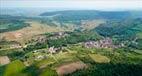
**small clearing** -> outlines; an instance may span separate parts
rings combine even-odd
[[[81,25],[82,28],[90,30],[93,29],[101,24],[105,23],[105,20],[101,19],[97,20],[87,21],[83,21],[81,22],[82,26]]]
[[[92,59],[93,60],[98,63],[109,63],[110,61],[110,59],[108,57],[100,55],[101,54],[89,54],[89,55]]]
[[[88,67],[86,64],[80,61],[76,61],[78,62],[73,62],[68,64],[62,65],[56,68],[56,72],[57,72],[59,76],[63,76],[63,75],[71,73],[76,71],[77,70],[83,69]]]
[[[10,59],[6,56],[0,56],[0,65],[4,65],[10,63]]]

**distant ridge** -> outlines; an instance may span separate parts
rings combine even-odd
[[[46,12],[39,15],[42,16],[48,16],[60,14],[58,15],[64,17],[70,17],[68,16],[72,17],[79,16],[82,18],[80,19],[86,19],[86,18],[90,19],[97,18],[109,18],[107,19],[114,18],[124,18],[129,16],[130,14],[130,13],[126,11],[127,12],[123,11],[125,12],[114,12],[116,11],[111,12],[107,12],[92,10],[71,10],[67,11],[62,11],[50,12]]]
[[[65,20],[67,20],[67,18],[70,18],[72,20],[77,20],[84,19],[82,20],[91,19],[95,19],[99,18],[108,19],[122,19],[127,18],[131,17],[129,18],[137,17],[135,18],[139,17],[142,18],[142,15],[139,13],[142,13],[142,11],[130,12],[132,11],[104,11],[90,10],[69,10],[65,11],[60,11],[50,12],[46,12],[39,15],[42,16],[52,16],[56,15],[57,20],[58,19],[62,19],[61,18]]]

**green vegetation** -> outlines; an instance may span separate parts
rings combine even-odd
[[[79,44],[74,44],[76,45],[71,45],[64,49],[66,52],[54,54],[52,55],[49,54],[47,59],[44,59],[37,62],[35,60],[32,65],[28,67],[23,67],[25,68],[21,71],[19,73],[19,71],[14,75],[27,76],[45,76],[49,75],[53,76],[57,76],[57,73],[53,70],[56,68],[61,65],[63,65],[70,62],[78,61],[82,61],[86,64],[89,65],[89,68],[85,69],[79,70],[71,74],[66,75],[69,76],[84,76],[88,75],[95,76],[112,76],[116,75],[127,76],[133,76],[135,75],[140,76],[141,74],[142,69],[141,65],[142,61],[142,54],[137,52],[132,52],[127,49],[120,48],[114,49],[109,49],[101,48],[103,49],[97,48],[99,49],[93,48],[85,48],[83,47]],[[10,67],[9,65],[13,63],[13,64],[17,65],[18,64],[19,66],[17,67],[21,67],[23,65],[20,65],[22,63],[18,61],[14,61],[6,66],[6,67]],[[98,62],[98,60],[101,61],[106,61],[107,59],[107,63],[101,62],[103,63]],[[121,70],[124,69],[123,71]],[[101,60],[100,58],[101,56]],[[6,69],[5,71],[7,71]],[[132,71],[134,72],[131,72]],[[130,72],[132,73],[129,73]]]
[[[45,28],[44,32],[39,31],[39,35],[31,33],[30,34],[34,38],[27,42],[24,46],[18,42],[14,41],[6,41],[5,38],[0,40],[0,56],[8,56],[11,62],[9,64],[2,66],[0,63],[0,76],[58,76],[60,71],[63,72],[67,70],[66,68],[68,64],[73,65],[72,69],[77,68],[75,71],[69,70],[65,76],[141,76],[142,68],[142,19],[140,18],[132,19],[130,12],[106,12],[96,11],[88,10],[90,11],[81,10],[79,11],[64,11],[45,13],[41,14],[41,16],[50,16],[52,17],[28,18],[26,19],[40,22],[44,24],[50,25],[56,27],[66,27],[64,26],[60,26],[67,23],[75,25],[75,27],[73,27],[74,31],[60,31],[64,33],[60,36],[60,32],[50,32],[44,33],[48,30],[51,30]],[[0,20],[0,33],[17,30],[25,27],[30,25],[26,23],[25,24],[26,18],[17,18],[12,19],[11,17],[6,17],[6,21],[5,19]],[[113,48],[94,48],[96,47],[86,48],[81,42],[91,41],[97,41],[101,39],[105,39],[107,37],[111,38],[114,44],[123,44],[119,47]],[[86,20],[93,20],[98,18],[105,19],[107,22],[98,26],[95,28],[84,30],[80,27],[81,21]],[[18,44],[22,47],[16,48],[10,48]],[[38,30],[39,27],[34,27],[34,31]],[[87,68],[81,68],[84,64]],[[39,29],[41,30],[45,27],[43,26]],[[81,69],[77,69],[79,64]],[[34,39],[37,35],[39,38]],[[83,64],[76,63],[74,62],[80,62]],[[33,30],[28,29],[29,32]],[[130,17],[128,20],[128,15]],[[36,24],[31,24],[36,26]],[[27,41],[29,40],[31,39],[27,39]],[[99,44],[99,42],[95,45]],[[108,43],[109,45],[109,40]],[[50,48],[53,47],[55,48]]]
[[[7,65],[4,73],[4,76],[13,76],[22,75],[21,72],[24,68],[25,70],[25,66],[21,61],[17,60],[15,61],[14,61]]]
[[[21,59],[25,54],[25,52],[23,51],[16,51],[6,54],[9,55],[7,56],[11,58],[11,60]]]
[[[24,22],[25,21],[15,20],[7,19],[4,19],[0,20],[0,33],[11,31],[17,30],[28,26],[30,25]]]
[[[97,54],[89,54],[90,57],[97,63],[109,63],[110,61],[110,59],[104,56]]]
[[[55,24],[55,22],[54,24],[52,20],[48,19],[41,19],[39,21],[43,24],[45,24],[56,27],[59,26]]]
[[[19,59],[26,53],[20,48],[21,49],[17,48],[19,49],[10,49],[0,50],[0,55],[3,56],[8,55],[12,61],[13,60]]]
[[[87,75],[92,76],[112,76],[116,75],[121,76],[133,76],[138,75],[136,76],[141,76],[142,67],[141,62],[142,64],[142,58],[141,60],[142,54],[133,52],[127,52],[124,50],[120,48],[118,49],[114,49],[114,51],[106,51],[105,48],[103,52],[103,50],[95,49],[97,50],[93,49],[90,49],[90,51],[94,51],[95,54],[98,54],[103,55],[109,58],[106,59],[110,58],[110,62],[108,63],[101,63],[97,61],[99,60],[103,60],[98,57],[99,58],[94,57],[96,58],[93,57],[93,59],[95,59],[93,63],[91,59],[90,61],[91,58],[86,58],[88,57],[82,58],[80,59],[85,62],[86,63],[87,63],[91,64],[89,68],[87,69],[79,70],[71,74],[65,75],[68,76],[89,76]],[[88,50],[89,52],[89,49]]]
[[[132,43],[128,46],[136,49],[142,50],[142,39],[137,39],[135,43]]]
[[[33,45],[28,45],[25,49],[24,47],[24,51],[28,52],[39,49],[46,48],[47,48],[47,44],[45,43],[37,43]]]
[[[140,44],[142,44],[141,40],[142,26],[142,19],[140,18],[136,19],[132,19],[120,20],[113,20],[109,21],[106,23],[99,26],[94,29],[96,32],[105,37],[112,37],[110,38],[114,39],[114,41],[116,44],[122,42],[126,45],[128,46],[126,47],[136,48],[134,49],[139,49],[141,50],[142,45]]]
[[[23,74],[28,74],[25,76],[38,76],[39,74],[39,68],[38,68],[34,65],[32,65],[27,67],[23,70],[22,71]]]
[[[142,65],[138,65],[128,64],[115,64],[108,63],[104,64],[95,64],[95,66],[93,66],[90,68],[85,70],[81,70],[65,76],[115,76],[113,75],[120,76],[133,76],[138,75],[136,76],[141,76],[142,66]]]
[[[44,23],[47,23],[52,26],[52,25],[55,26],[60,26],[58,25],[57,25],[53,22],[56,22],[60,24],[60,25],[66,27],[64,26],[66,22],[68,24],[73,24],[77,26],[75,27],[80,27],[82,20],[87,20],[102,19],[124,19],[130,16],[130,17],[134,17],[130,15],[133,15],[133,13],[126,11],[118,11],[116,12],[112,11],[114,12],[109,11],[111,12],[106,11],[108,12],[103,11],[89,10],[68,10],[66,11],[60,11],[46,12],[39,15],[42,16],[45,18],[44,16],[48,16],[50,17],[46,19],[42,19],[43,24]]]
[[[98,40],[102,37],[97,34],[97,33],[89,31],[83,31],[81,32],[72,32],[69,34],[70,35],[62,38],[56,39],[49,39],[48,42],[49,47],[55,46],[56,47],[67,46],[69,44],[77,44],[77,43],[91,40]]]
[[[112,36],[110,37],[115,36],[117,36],[115,35],[120,36],[118,37],[124,39],[122,40],[130,39],[134,37],[135,37],[136,33],[142,32],[142,19],[131,19],[127,20],[113,20],[109,21],[106,23],[101,25],[94,29],[98,32],[98,33],[104,36]]]
[[[142,39],[142,32],[138,33],[137,32],[137,37],[141,39]]]
[[[5,68],[7,66],[1,66],[0,64],[0,76],[4,76]]]
[[[54,19],[61,22],[73,21],[78,22],[76,21],[87,20],[91,20],[99,18],[110,19],[116,19],[114,18],[118,19],[121,19],[126,17],[131,14],[128,12],[123,11],[125,12],[106,12],[102,11],[88,10],[70,10],[68,11],[62,11],[48,12],[42,13],[41,16],[53,16]]]
[[[44,70],[39,76],[57,76],[57,75],[56,71],[49,69],[49,67],[48,67],[45,69]]]

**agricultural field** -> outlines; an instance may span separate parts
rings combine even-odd
[[[30,21],[32,22],[25,22],[28,23],[30,26],[20,29],[15,31],[9,32],[0,33],[2,39],[4,37],[6,40],[11,41],[15,41],[19,42],[23,44],[27,42],[27,40],[30,40],[33,36],[41,34],[48,32],[54,32],[65,31],[65,29],[58,27],[54,27],[46,25],[40,23],[35,21]]]
[[[19,66],[19,68],[17,67],[18,70],[17,71],[10,71],[10,73],[4,72],[4,76],[10,76],[7,74],[11,74],[15,73],[14,75],[28,76],[27,75],[27,74],[30,76],[37,76],[35,75],[31,75],[29,72],[29,71],[24,72],[24,73],[20,71],[19,70],[25,69],[29,67],[31,67],[32,72],[37,72],[36,74],[40,76],[52,75],[54,76],[58,75],[61,76],[64,74],[68,76],[73,75],[71,74],[72,72],[74,76],[75,75],[79,73],[81,75],[83,75],[92,74],[88,72],[90,71],[86,71],[85,70],[89,69],[90,70],[89,68],[92,68],[92,73],[94,74],[98,74],[96,73],[96,72],[93,73],[94,66],[95,66],[101,69],[96,69],[94,70],[99,71],[103,68],[102,66],[106,65],[106,67],[113,67],[123,69],[124,67],[128,67],[128,68],[132,67],[136,73],[140,75],[141,67],[139,66],[139,71],[135,71],[137,69],[134,69],[135,66],[134,67],[130,65],[133,65],[141,65],[142,61],[141,56],[142,58],[142,54],[137,52],[138,53],[133,52],[129,52],[121,51],[120,53],[119,49],[113,49],[116,51],[114,51],[111,49],[105,49],[87,48],[81,48],[83,47],[79,44],[71,46],[70,46],[64,49],[62,50],[64,51],[57,53],[59,54],[52,54],[48,53],[46,54],[43,52],[37,51],[39,52],[33,53],[33,52],[26,54],[26,62],[29,61],[30,61],[29,65],[26,65],[25,60],[25,59],[21,61],[17,60],[12,62],[6,66],[6,70],[3,71],[8,71],[9,69],[7,68],[10,68],[15,65],[20,65]],[[38,56],[48,56],[44,58],[38,58]],[[121,65],[122,62],[124,64],[129,64],[130,66]],[[119,64],[123,67],[117,67],[117,65],[115,64]],[[107,73],[107,71],[108,69],[103,70]],[[69,66],[72,66],[72,70],[71,67],[68,69],[68,68]],[[115,66],[110,66],[109,64],[113,65]],[[63,69],[67,69],[69,70],[62,70]],[[84,73],[80,73],[83,72],[84,70],[85,72]],[[119,74],[119,73],[117,74],[122,75],[121,73]],[[103,74],[101,73],[97,75]],[[79,72],[79,69],[81,71]],[[108,75],[113,75],[111,74],[110,74]],[[131,70],[127,70],[129,71]],[[106,51],[107,50],[109,51]],[[33,60],[34,59],[36,60]],[[117,69],[116,70],[117,72]],[[78,72],[75,72],[76,71]],[[132,74],[133,76],[133,73]]]
[[[63,11],[53,11],[40,13],[38,16],[10,16],[0,15],[0,76],[141,76],[142,70],[142,18],[138,14],[135,18],[133,14],[137,14],[130,11],[117,11],[113,12],[109,11],[84,10],[83,10],[67,10]]]
[[[4,76],[9,76],[14,75],[12,76],[23,75],[24,76],[24,74],[20,73],[24,68],[25,70],[25,66],[21,61],[17,60],[15,61],[14,61],[6,66],[5,69],[5,71]]]

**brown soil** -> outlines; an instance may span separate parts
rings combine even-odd
[[[12,31],[8,32],[0,33],[0,36],[5,38],[6,40],[11,41],[17,41],[21,43],[24,43],[28,41],[28,39],[31,39],[31,37],[37,35],[42,34],[48,32],[54,32],[63,31],[63,29],[59,27],[53,27],[43,24],[40,23],[35,21],[31,21],[26,23],[30,23],[30,27],[26,27],[19,30]]]
[[[87,65],[80,61],[76,61],[78,62],[75,62],[67,64],[57,67],[57,69],[56,70],[59,76],[63,76],[63,75],[71,73],[76,71],[77,70],[89,67]]]
[[[4,65],[10,63],[10,59],[6,56],[0,56],[0,65]]]

